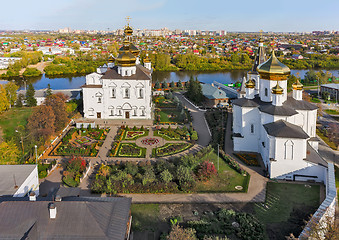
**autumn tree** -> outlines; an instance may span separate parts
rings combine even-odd
[[[12,141],[2,142],[0,144],[0,164],[15,164],[18,158],[20,152],[15,143],[11,140]]]
[[[34,96],[35,96],[35,90],[32,84],[30,83],[28,86],[28,88],[26,92],[26,102],[28,107],[32,107],[37,105],[37,101]]]
[[[0,86],[0,113],[6,111],[9,107],[10,105],[8,100],[7,95],[5,88],[1,85]]]
[[[55,126],[56,131],[60,130],[65,127],[66,124],[68,120],[68,115],[66,109],[66,105],[65,100],[66,102],[67,98],[64,94],[60,93],[56,93],[58,94],[53,94],[49,96],[47,96],[45,100],[45,104],[46,106],[50,106],[54,114],[55,118],[54,124]]]
[[[50,135],[54,133],[55,129],[55,116],[51,106],[43,105],[41,105],[34,110],[32,114],[28,120],[28,122],[27,126],[30,134],[32,134],[36,140],[40,140],[41,137],[45,141]]]
[[[13,106],[17,98],[17,94],[16,93],[19,87],[13,82],[9,82],[5,85],[6,95],[7,93],[7,98],[9,102],[11,108]]]
[[[195,240],[199,239],[196,237],[196,232],[195,230],[190,228],[186,229],[183,228],[176,224],[174,226],[173,224],[171,231],[167,237],[167,240]]]

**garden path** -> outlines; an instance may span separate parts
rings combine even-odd
[[[178,99],[182,102],[184,106],[186,106],[191,113],[192,119],[192,123],[194,128],[197,132],[199,137],[197,143],[198,144],[204,147],[208,145],[211,139],[211,134],[204,115],[205,112],[194,106],[184,98],[182,94],[178,93],[174,93],[174,95],[178,97]]]
[[[98,154],[96,158],[98,162],[102,162],[101,161],[106,159],[111,148],[112,144],[113,141],[114,143],[114,138],[117,133],[118,129],[118,127],[116,126],[111,126],[109,131],[103,144],[100,149]]]

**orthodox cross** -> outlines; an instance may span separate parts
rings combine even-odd
[[[129,25],[131,18],[130,16],[127,16],[126,19],[127,24]]]

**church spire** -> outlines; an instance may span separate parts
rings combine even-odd
[[[261,34],[259,41],[257,53],[255,57],[254,63],[250,72],[248,73],[257,74],[258,74],[257,69],[258,66],[263,63],[267,60],[263,43],[262,34],[262,30],[260,30]]]

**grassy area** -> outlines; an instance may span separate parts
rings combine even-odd
[[[338,150],[337,149],[334,143],[329,140],[317,127],[316,132],[316,134],[331,148],[334,150]]]
[[[242,192],[243,192],[247,192],[248,184],[250,179],[250,175],[244,176],[233,170],[220,156],[219,163],[219,167],[218,176],[212,177],[209,181],[205,182],[198,182],[196,188],[196,192],[205,192],[209,193],[218,192],[241,192],[241,191],[235,189],[235,186],[242,186],[243,188]],[[204,161],[208,159],[213,162],[217,169],[218,160],[217,153],[212,152],[204,157]]]
[[[24,107],[22,108],[13,108],[7,111],[0,115],[0,127],[2,128],[5,140],[9,140],[10,139],[14,136],[16,128],[20,125],[26,126],[27,122],[27,119],[31,116],[33,108]]]
[[[132,223],[132,231],[156,230],[157,224],[160,221],[159,216],[159,204],[132,204],[131,209],[131,214],[133,218]]]
[[[339,115],[339,112],[333,109],[325,109],[324,111],[328,114],[333,115],[331,114],[335,115]]]
[[[180,123],[180,112],[176,110],[168,109],[163,109],[159,112],[160,116],[160,122],[173,122]]]
[[[267,189],[266,200],[264,204],[260,203],[255,204],[254,210],[256,218],[266,225],[269,239],[283,239],[291,233],[297,236],[300,234],[301,230],[304,225],[303,220],[308,220],[309,216],[317,209],[320,203],[320,186],[318,185],[290,184],[292,183],[277,183],[269,182],[267,185]]]
[[[320,103],[321,101],[320,100],[316,98],[312,98],[310,101],[314,103]]]

